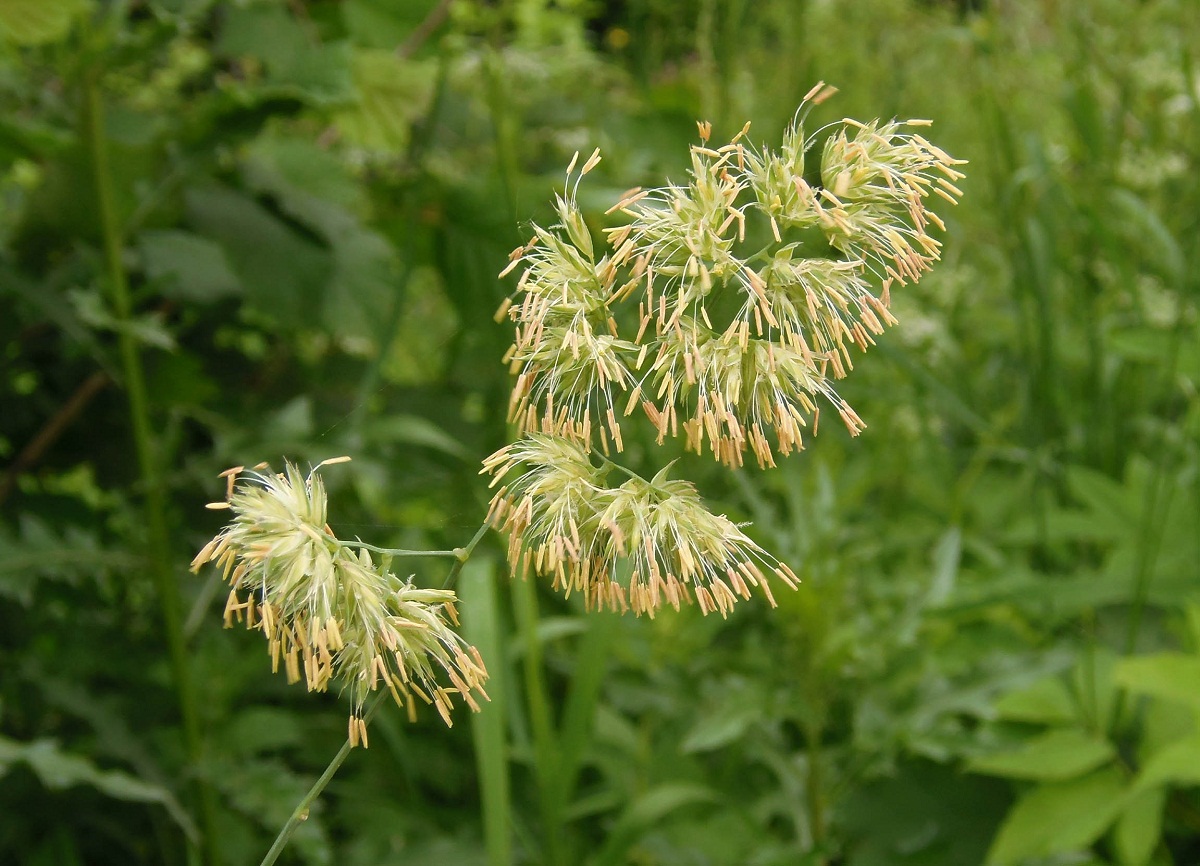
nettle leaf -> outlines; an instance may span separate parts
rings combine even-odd
[[[46,578],[71,582],[85,577],[93,579],[115,571],[133,572],[144,565],[142,558],[124,551],[104,550],[91,532],[71,527],[56,530],[32,515],[21,515],[17,532],[10,532],[0,525],[0,598],[9,598],[25,605],[32,604],[39,579]]]
[[[20,46],[34,46],[59,41],[67,35],[77,15],[86,8],[85,0],[0,0],[0,40],[8,41]]]
[[[260,97],[289,96],[316,105],[336,104],[349,101],[354,95],[350,66],[350,47],[348,43],[315,43],[300,24],[281,4],[256,4],[247,6],[232,6],[227,9],[218,49],[226,56],[254,58],[265,67],[266,77],[257,87]]]
[[[1006,866],[1031,858],[1084,850],[1102,836],[1124,808],[1126,800],[1126,788],[1120,771],[1110,767],[1080,778],[1037,786],[1021,798],[1007,816],[991,848],[986,862],[992,866]]]
[[[174,230],[144,231],[137,240],[146,274],[150,279],[161,282],[159,293],[168,298],[204,303],[240,293],[240,284],[223,249],[213,241],[190,232]]]
[[[344,25],[356,45],[362,45],[391,51],[403,43],[435,6],[430,0],[411,0],[405,3],[397,3],[392,0],[345,0],[340,6]]]
[[[334,265],[329,284],[324,294],[320,317],[323,324],[344,334],[382,340],[381,326],[388,325],[400,270],[395,250],[384,236],[367,228],[357,214],[366,206],[362,192],[340,159],[306,140],[264,134],[249,147],[242,171],[247,185],[255,191],[271,197],[286,214],[318,234],[332,250]]]
[[[1117,823],[1113,836],[1113,844],[1121,866],[1141,866],[1148,863],[1161,838],[1163,813],[1166,800],[1166,788],[1154,787],[1139,792],[1132,797]]]
[[[1132,692],[1178,702],[1200,710],[1200,656],[1170,652],[1120,660],[1116,672],[1116,682]]]
[[[189,219],[197,230],[220,245],[243,285],[247,299],[258,309],[275,317],[286,326],[314,325],[312,314],[319,304],[333,268],[332,256],[327,249],[304,236],[253,199],[226,187],[213,186],[188,191],[185,196]]]
[[[1031,780],[1063,780],[1073,778],[1095,769],[1112,759],[1116,753],[1114,747],[1106,740],[1080,728],[1070,728],[1050,731],[1028,740],[1020,749],[975,758],[967,764],[969,770],[985,774]]]
[[[174,350],[177,346],[174,337],[166,327],[162,315],[158,313],[150,313],[125,319],[119,318],[109,307],[98,290],[73,290],[66,293],[80,321],[94,329],[111,331],[120,334],[127,334],[143,345],[168,351]]]

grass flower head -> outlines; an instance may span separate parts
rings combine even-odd
[[[263,467],[246,473],[241,467],[227,472],[228,500],[209,507],[230,509],[233,519],[194,557],[193,571],[210,562],[216,565],[231,588],[224,613],[227,627],[237,620],[264,633],[274,671],[282,664],[289,682],[304,679],[309,691],[325,691],[333,680],[351,691],[353,711],[350,720],[351,741],[367,744],[363,706],[369,694],[383,685],[413,718],[418,700],[434,706],[447,725],[451,724],[452,694],[478,710],[475,694],[487,698],[482,686],[488,677],[481,657],[452,628],[458,623],[453,591],[420,589],[399,578],[358,545],[339,541],[326,522],[327,496],[317,468],[306,476],[290,462],[280,474]]]

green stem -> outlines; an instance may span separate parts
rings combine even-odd
[[[469,559],[476,547],[491,527],[490,523],[485,521],[465,547],[455,549],[453,553],[457,560],[452,567],[442,585],[443,589],[451,588],[455,583],[465,564]]]
[[[826,862],[822,852],[825,838],[825,815],[824,786],[820,729],[810,722],[805,724],[805,737],[808,754],[808,771],[806,781],[806,797],[809,813],[810,830],[814,847],[818,858],[816,862],[822,864]]]
[[[158,464],[142,360],[136,340],[128,327],[122,327],[118,334],[119,351],[144,501],[151,574],[158,597],[168,645],[171,669],[182,720],[186,752],[193,767],[199,766],[202,752],[198,703],[192,681],[182,626],[180,594],[172,566],[170,533],[166,520],[166,496]],[[85,79],[84,133],[90,152],[102,234],[109,292],[117,320],[127,326],[132,317],[132,302],[126,273],[122,261],[124,238],[119,221],[105,135],[103,108],[97,70],[92,69]],[[197,852],[204,863],[216,863],[215,799],[212,791],[197,778],[193,784],[200,805],[202,834]]]
[[[277,859],[301,822],[305,820],[313,804],[331,780],[354,747],[348,737],[339,751],[293,812],[288,821],[280,831],[271,847],[261,862],[260,866],[271,866]],[[485,522],[479,529],[465,547],[457,548],[453,551],[410,551],[402,552],[414,555],[452,555],[456,560],[442,588],[450,587],[457,578],[476,547],[491,526]],[[378,694],[364,716],[364,723],[369,723],[379,708],[385,693]],[[360,546],[370,550],[392,555],[397,552],[360,543],[340,542],[352,546]]]
[[[650,486],[650,482],[643,477],[627,467],[614,461],[602,454],[596,453],[595,455],[605,464],[610,468],[615,469],[632,479],[640,481]]]
[[[307,819],[312,806],[354,748],[351,740],[348,738],[321,775],[298,804],[286,823],[277,836],[272,846],[262,860],[259,866],[270,866],[274,864],[292,836],[301,823]],[[377,695],[364,716],[364,723],[369,723],[380,708],[383,698],[388,694],[385,692]]]
[[[330,537],[331,541],[344,547],[359,549],[363,549],[386,556],[397,557],[458,557],[460,549],[448,550],[421,550],[386,548],[379,547],[360,541],[347,541]]]

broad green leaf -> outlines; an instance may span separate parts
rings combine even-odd
[[[379,49],[393,50],[402,45],[412,32],[435,7],[435,0],[408,0],[402,4],[391,0],[344,0],[340,5],[344,25],[356,44]]]
[[[1162,785],[1193,786],[1200,785],[1200,734],[1195,734],[1165,746],[1147,760],[1136,780],[1135,786],[1138,790]]]
[[[981,863],[1011,797],[1003,780],[957,772],[948,767],[924,761],[903,761],[888,775],[852,789],[840,811],[840,834],[847,840],[845,866],[972,866]],[[777,866],[794,863],[784,859]]]
[[[1041,857],[1086,849],[1108,829],[1125,805],[1125,788],[1120,771],[1114,768],[1105,768],[1085,777],[1038,786],[1022,797],[1009,813],[994,841],[986,862],[991,866],[1006,866],[1030,858]]]
[[[1133,525],[1140,506],[1140,491],[1132,491],[1110,476],[1082,466],[1070,466],[1067,471],[1067,480],[1072,492],[1090,512],[1093,519],[1101,520],[1106,526],[1126,530]]]
[[[168,331],[160,314],[150,313],[123,320],[116,316],[98,291],[75,290],[67,293],[80,321],[96,329],[128,334],[141,344],[168,351],[176,349],[175,337]]]
[[[1166,789],[1162,787],[1152,787],[1134,794],[1117,822],[1113,835],[1113,845],[1121,866],[1143,866],[1148,863],[1161,837],[1163,812],[1166,799]]]
[[[1200,656],[1171,652],[1124,659],[1119,662],[1116,672],[1116,681],[1131,692],[1179,702],[1200,710]]]
[[[1071,728],[1049,731],[1027,741],[1020,749],[975,758],[968,763],[968,769],[975,772],[1012,778],[1036,780],[1062,780],[1074,778],[1097,768],[1110,760],[1115,754],[1115,749],[1108,741],[1081,729]]]
[[[684,783],[667,783],[652,788],[634,799],[623,811],[610,831],[604,846],[588,864],[592,866],[609,866],[626,862],[627,849],[643,834],[651,830],[671,813],[686,806],[716,801],[715,793],[707,787]]]
[[[222,734],[229,744],[229,752],[241,755],[253,755],[300,744],[304,738],[298,717],[293,712],[273,707],[250,707],[242,710],[233,718]]]
[[[138,243],[147,276],[162,283],[158,286],[159,293],[169,298],[205,303],[240,292],[240,285],[222,248],[212,241],[189,232],[175,230],[146,231],[139,236]]]
[[[85,7],[83,0],[0,0],[0,39],[24,46],[40,45],[61,40],[67,35],[75,18]]]
[[[434,62],[400,59],[394,52],[360,49],[353,54],[352,68],[357,97],[355,104],[339,113],[336,122],[347,142],[366,150],[388,154],[401,153],[409,143],[411,123],[425,113],[433,95],[437,69]]]
[[[1110,202],[1113,209],[1113,224],[1124,229],[1126,236],[1140,247],[1146,263],[1156,268],[1168,285],[1176,286],[1181,284],[1185,270],[1185,257],[1184,252],[1157,210],[1126,188],[1114,186],[1110,194]]]
[[[1068,723],[1077,720],[1077,709],[1066,685],[1060,677],[1048,677],[1034,683],[1027,688],[1006,694],[997,701],[995,708],[1000,718],[1014,721],[1050,724]]]
[[[230,5],[226,9],[218,48],[226,56],[255,58],[265,66],[266,75],[250,89],[263,97],[287,96],[320,105],[345,103],[353,98],[354,91],[350,68],[350,46],[343,42],[324,43],[314,42],[283,4]]]
[[[748,729],[761,717],[762,713],[758,704],[738,702],[721,707],[714,711],[702,714],[698,720],[685,735],[679,747],[683,753],[697,753],[710,751],[724,747],[743,737]]]
[[[248,186],[259,192],[268,192],[278,199],[283,210],[315,228],[328,229],[313,211],[321,203],[331,203],[348,211],[356,211],[364,207],[364,187],[352,178],[344,161],[309,139],[277,134],[264,134],[255,139],[247,149],[242,170]]]
[[[322,323],[313,320],[313,311],[319,309],[322,295],[333,269],[333,260],[328,250],[306,238],[249,197],[225,187],[212,186],[188,191],[185,197],[189,219],[195,229],[221,246],[244,288],[246,299],[262,312],[272,316],[284,325],[318,327]]]

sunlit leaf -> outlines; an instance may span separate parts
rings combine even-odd
[[[1120,772],[1114,768],[1106,768],[1081,778],[1040,785],[1021,798],[1007,816],[991,848],[986,862],[992,866],[1005,866],[1019,863],[1025,859],[1086,849],[1104,833],[1124,807],[1126,789]]]
[[[86,6],[84,0],[0,0],[0,40],[7,40],[19,45],[38,45],[61,40],[67,35],[75,18]]]
[[[1166,801],[1166,788],[1152,786],[1133,795],[1117,823],[1113,835],[1113,844],[1121,866],[1141,866],[1148,863],[1161,837],[1164,805]]]
[[[1038,780],[1062,780],[1076,777],[1095,769],[1113,758],[1116,751],[1108,741],[1078,728],[1052,730],[1028,740],[1017,750],[977,757],[968,762],[967,768],[975,772],[1012,778]]]
[[[1200,709],[1200,656],[1177,653],[1161,653],[1120,660],[1116,673],[1116,680],[1123,687],[1133,692],[1179,702]]]

